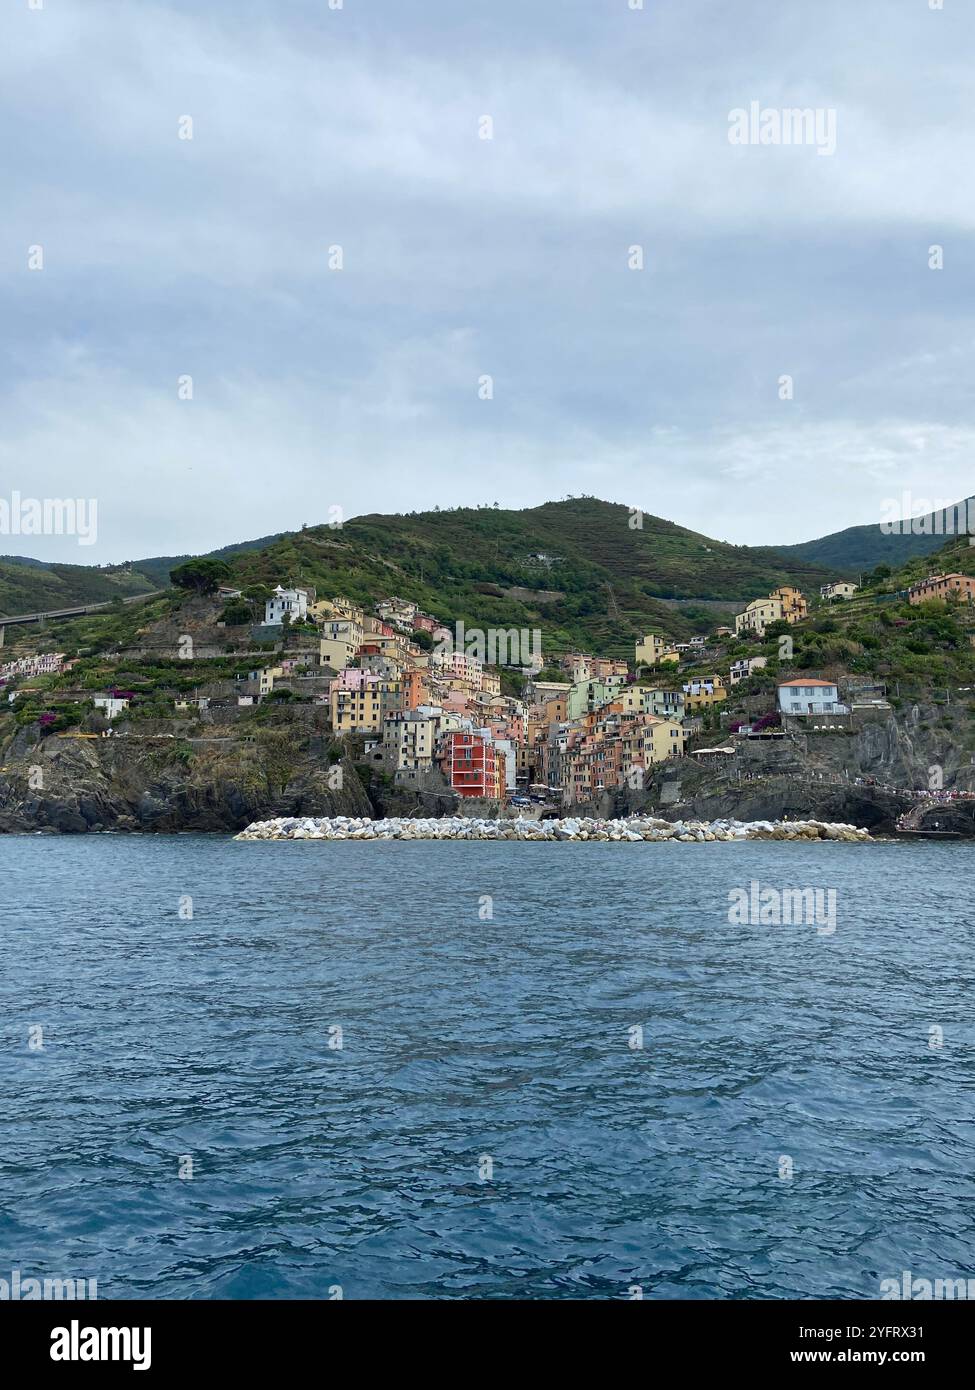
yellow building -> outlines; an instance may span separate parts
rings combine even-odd
[[[343,597],[339,596],[331,599],[320,599],[308,606],[308,613],[317,624],[329,620],[348,620],[358,623],[361,629],[364,619],[364,612],[362,607]]]
[[[712,677],[694,680],[683,685],[684,700],[685,708],[689,712],[714,705],[727,699],[727,690],[721,676],[717,675]]]
[[[748,604],[744,612],[735,617],[735,630],[738,635],[750,631],[759,636],[764,636],[766,628],[774,622],[783,621],[794,624],[807,616],[807,602],[801,591],[791,586],[781,586],[765,598],[757,599]]]
[[[391,635],[373,633],[363,638],[363,645],[378,649],[383,656],[400,667],[404,667],[410,664],[410,659],[407,640],[400,634]]]
[[[283,667],[279,666],[270,666],[249,671],[247,680],[255,688],[259,698],[263,698],[273,690],[275,679],[284,675]]]
[[[744,611],[736,616],[735,623],[736,635],[751,632],[759,636],[764,636],[766,627],[774,622],[783,620],[783,610],[781,601],[770,598],[752,600]]]
[[[353,619],[336,619],[325,621],[321,628],[319,660],[321,665],[330,667],[335,670],[342,670],[349,666],[356,658],[363,640],[363,633],[361,625]]]
[[[382,732],[386,716],[400,708],[401,700],[400,681],[360,681],[351,689],[337,680],[332,683],[329,699],[331,719],[334,732],[338,735],[356,732]]]
[[[782,586],[771,592],[770,600],[778,600],[782,606],[782,615],[785,621],[793,624],[806,618],[808,611],[807,601],[801,591],[791,586]]]
[[[635,721],[624,719],[621,730],[622,754],[622,766],[625,771],[634,767],[646,767],[684,754],[687,735],[680,724],[672,720],[649,717]]]
[[[637,665],[654,665],[661,661],[672,648],[669,642],[651,633],[646,635],[635,644],[635,660]]]

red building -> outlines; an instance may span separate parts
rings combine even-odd
[[[482,732],[464,732],[452,731],[442,735],[438,745],[436,762],[451,788],[461,796],[499,799],[505,796],[505,755],[496,749],[491,739]]]

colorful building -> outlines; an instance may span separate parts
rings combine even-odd
[[[496,749],[488,731],[484,730],[446,731],[437,742],[436,762],[451,789],[464,797],[499,799],[504,797],[506,780],[505,756]]]
[[[709,707],[727,699],[727,690],[720,674],[713,677],[693,680],[683,685],[685,708],[690,712]]]
[[[363,643],[363,629],[361,624],[353,619],[329,619],[320,626],[319,653],[320,664],[339,671],[351,665],[356,658]]]
[[[807,604],[802,592],[792,586],[782,586],[772,591],[768,598],[754,599],[735,620],[736,635],[750,631],[759,636],[763,636],[767,627],[778,620],[794,624],[807,616]]]
[[[975,578],[957,573],[932,575],[910,587],[908,591],[908,600],[913,605],[933,600],[945,600],[952,596],[971,602],[975,601]]]
[[[386,679],[353,669],[348,669],[330,683],[329,698],[331,720],[334,732],[339,736],[355,732],[381,732],[386,716],[400,708],[402,695],[400,681]]]
[[[646,635],[635,644],[635,661],[637,666],[644,665],[654,665],[664,660],[673,649],[669,641],[651,633]]]

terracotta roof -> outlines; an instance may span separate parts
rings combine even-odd
[[[804,678],[780,683],[780,688],[789,687],[814,687],[818,686],[823,687],[835,688],[836,683],[816,678]]]

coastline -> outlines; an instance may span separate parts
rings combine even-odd
[[[299,840],[332,841],[388,840],[542,842],[692,843],[750,841],[818,841],[861,843],[873,840],[868,829],[842,823],[805,820],[743,822],[731,820],[669,822],[654,817],[634,816],[623,819],[572,817],[544,820],[483,819],[460,817],[420,818],[399,817],[376,820],[347,817],[322,818],[290,817],[254,822],[234,837],[238,841]]]

